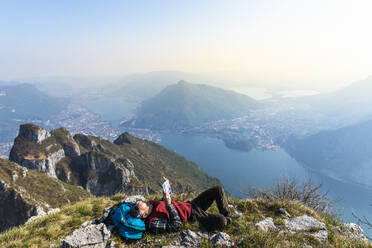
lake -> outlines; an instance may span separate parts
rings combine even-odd
[[[184,156],[188,159],[196,163],[208,174],[216,177],[220,179],[226,189],[233,195],[237,197],[246,197],[244,190],[246,186],[257,187],[269,187],[276,183],[280,178],[286,177],[295,177],[300,181],[310,178],[315,182],[319,182],[323,183],[323,190],[329,190],[329,195],[338,201],[335,207],[336,211],[341,214],[341,218],[345,221],[353,222],[357,221],[352,216],[352,211],[360,216],[365,216],[372,221],[372,190],[356,185],[341,182],[320,174],[311,171],[301,165],[282,149],[276,150],[263,151],[253,150],[249,152],[243,152],[229,149],[224,145],[223,141],[215,138],[199,136],[172,134],[161,134],[162,140],[160,144]],[[94,100],[84,101],[83,104],[89,109],[101,115],[104,120],[111,121],[115,126],[122,117],[130,118],[138,105],[137,103],[129,103],[122,99],[123,98],[98,98]],[[372,231],[368,230],[364,227],[365,232],[372,236]]]
[[[334,209],[341,214],[341,220],[349,222],[356,222],[352,215],[353,212],[360,216],[365,216],[372,221],[372,190],[356,185],[341,182],[320,174],[311,171],[301,165],[282,149],[265,151],[253,150],[249,152],[243,152],[232,150],[226,147],[222,141],[215,138],[200,136],[195,136],[176,134],[161,134],[162,140],[160,144],[184,156],[188,159],[198,164],[204,172],[220,179],[224,186],[233,196],[240,197],[246,197],[244,191],[246,186],[257,187],[269,187],[276,183],[280,178],[287,177],[295,177],[298,181],[302,181],[311,178],[314,182],[323,184],[323,190],[329,191],[329,196],[338,201]],[[372,234],[371,230],[368,230],[364,227],[366,233]]]

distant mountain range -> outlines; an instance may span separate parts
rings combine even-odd
[[[365,185],[372,187],[372,119],[352,126],[329,131],[322,131],[317,134],[306,137],[289,139],[285,145],[287,151],[300,162],[311,168],[321,172],[332,177]]]
[[[247,96],[231,91],[205,85],[188,83],[184,81],[179,81],[178,84],[168,86],[157,95],[143,102],[138,110],[137,115],[135,119],[125,123],[124,126],[131,126],[144,128],[148,128],[156,130],[176,130],[193,127],[204,123],[224,119],[229,119],[241,116],[247,114],[250,110],[258,108],[258,102]]]
[[[53,97],[46,94],[37,89],[36,87],[30,84],[19,84],[15,83],[11,85],[7,85],[4,83],[0,85],[0,142],[6,142],[12,140],[15,136],[20,122],[28,122],[36,120],[40,121],[44,121],[49,119],[63,110],[70,101],[66,98]]]
[[[293,100],[293,104],[307,104],[312,111],[317,113],[322,116],[323,122],[328,124],[327,125],[331,128],[343,127],[365,121],[372,118],[372,76],[364,80],[358,81],[346,87],[333,92],[320,94],[306,97],[300,97]],[[305,117],[307,113],[303,113]]]

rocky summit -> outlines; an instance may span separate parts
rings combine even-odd
[[[155,143],[135,138],[128,133],[123,133],[113,142],[97,137],[80,134],[73,136],[64,128],[48,131],[38,126],[31,124],[25,124],[20,126],[19,134],[16,138],[8,159],[28,169],[44,173],[49,176],[74,185],[79,185],[95,196],[112,195],[117,193],[136,194],[147,194],[159,191],[164,176],[172,178],[172,185],[176,191],[183,192],[206,188],[220,183],[218,179],[208,176],[195,164]]]

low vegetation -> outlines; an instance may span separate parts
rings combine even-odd
[[[238,210],[242,212],[242,218],[235,220],[225,228],[224,232],[230,235],[232,241],[236,242],[244,238],[241,247],[302,247],[306,244],[315,247],[341,247],[372,248],[372,245],[360,242],[353,241],[348,239],[340,233],[342,226],[340,222],[332,216],[325,214],[321,214],[306,206],[298,201],[277,199],[272,201],[261,199],[249,199],[241,200],[230,198],[229,203],[235,206]],[[104,208],[119,203],[124,197],[124,195],[116,195],[111,197],[92,198],[63,208],[58,212],[41,218],[25,226],[14,228],[4,233],[0,234],[0,247],[57,247],[61,244],[61,240],[84,222],[88,220],[93,220],[100,217]],[[295,234],[274,232],[264,232],[257,229],[254,224],[266,217],[272,217],[276,224],[283,223],[284,217],[279,217],[275,216],[275,211],[280,208],[284,208],[294,217],[306,214],[312,216],[325,223],[329,234],[328,242],[322,243],[307,233],[299,233]],[[115,235],[111,238],[121,247],[157,247],[169,244],[180,234],[178,233],[163,235],[153,235],[146,232],[144,236],[140,241],[134,242],[127,242]],[[188,194],[174,195],[174,200],[187,200],[191,199],[195,196],[192,192]],[[197,222],[192,224],[184,224],[183,229],[187,228],[197,232],[200,228]],[[153,195],[146,197],[149,199],[160,199],[161,195]],[[206,239],[202,243],[201,247],[210,247]],[[212,212],[218,212],[217,208],[214,204],[211,209]]]
[[[354,218],[355,217],[359,224],[364,224],[368,229],[372,230],[372,222],[364,216],[360,217],[353,213]],[[372,237],[370,236],[366,237],[371,241],[372,241]],[[372,203],[371,206],[372,208]]]
[[[273,187],[267,188],[259,188],[247,187],[247,192],[248,196],[255,199],[260,198],[270,201],[280,200],[284,200],[286,199],[299,201],[318,212],[323,213],[331,214],[331,207],[334,205],[335,201],[328,196],[328,192],[321,193],[322,184],[314,184],[311,179],[309,179],[300,184],[295,178],[283,178],[276,183]]]

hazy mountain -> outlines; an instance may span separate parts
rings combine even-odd
[[[197,84],[191,84],[181,80],[178,84],[168,86],[158,94],[150,99],[143,102],[138,111],[136,119],[133,121],[125,123],[125,125],[132,125],[138,127],[144,127],[161,130],[170,129],[179,129],[192,127],[204,123],[224,119],[229,119],[241,116],[249,112],[250,110],[258,107],[257,101],[245,95],[230,91],[210,86]]]
[[[7,141],[11,140],[15,137],[20,122],[23,122],[37,120],[42,121],[50,119],[52,115],[58,114],[61,110],[65,108],[69,100],[65,98],[59,98],[50,96],[40,91],[34,86],[30,84],[18,84],[14,85],[0,86],[0,141]]]
[[[372,119],[359,124],[331,131],[322,131],[315,135],[302,138],[293,138],[288,140],[285,146],[288,152],[300,162],[311,168],[336,178],[361,184],[372,186],[372,125]]]
[[[324,121],[328,123],[331,128],[347,126],[370,119],[372,116],[372,77],[354,83],[346,87],[333,92],[320,94],[312,96],[294,99],[293,104],[307,104],[311,109],[323,116]]]
[[[147,73],[129,75],[121,79],[118,79],[116,83],[111,84],[110,87],[106,88],[104,91],[106,95],[110,95],[123,97],[127,98],[131,100],[141,101],[152,97],[161,92],[165,87],[173,84],[178,81],[183,80],[202,83],[206,83],[211,81],[205,76],[189,73],[178,71],[156,71]]]

